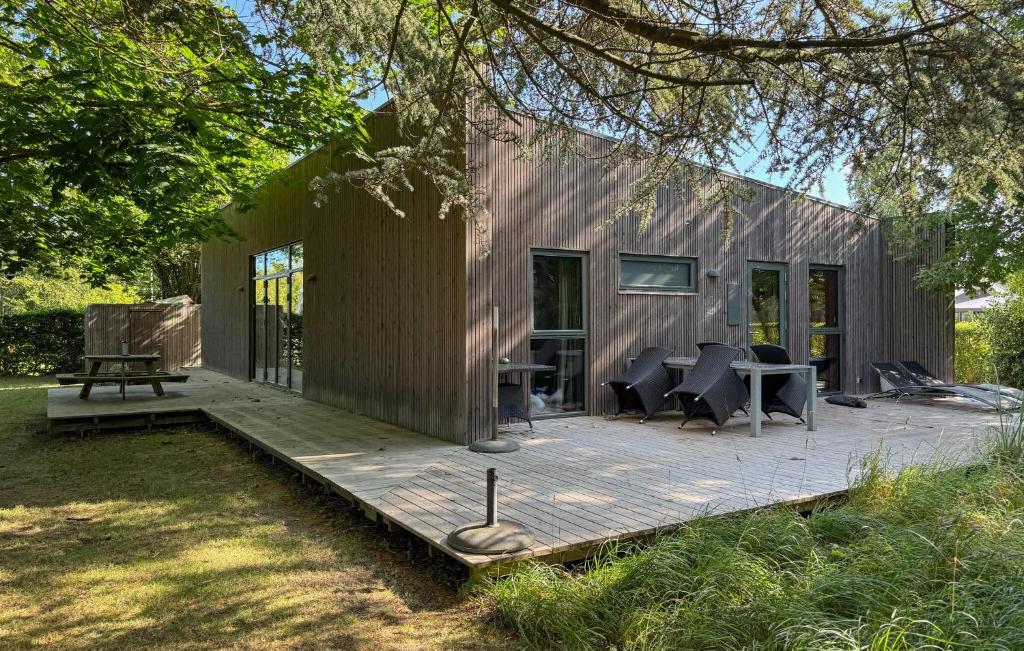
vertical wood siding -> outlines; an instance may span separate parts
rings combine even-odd
[[[635,216],[608,224],[616,208],[643,171],[641,166],[617,169],[606,175],[600,162],[575,158],[565,166],[521,157],[515,146],[469,133],[466,161],[491,213],[487,240],[493,251],[485,261],[477,258],[479,243],[470,241],[467,248],[467,347],[468,424],[471,439],[487,433],[488,339],[492,303],[501,309],[501,355],[517,360],[530,360],[529,262],[531,249],[561,249],[588,253],[588,412],[596,415],[614,408],[612,392],[599,385],[624,369],[626,358],[647,346],[666,346],[682,356],[696,354],[696,342],[716,339],[738,346],[745,346],[746,326],[726,326],[726,283],[741,283],[745,295],[747,261],[781,262],[788,264],[788,346],[795,361],[808,361],[808,265],[842,265],[845,269],[845,333],[843,353],[843,387],[849,393],[866,393],[878,387],[869,362],[891,358],[897,350],[947,374],[952,350],[943,319],[951,317],[941,298],[915,289],[899,266],[885,261],[879,224],[833,204],[795,197],[781,189],[749,180],[750,201],[735,204],[744,217],[736,220],[727,239],[722,208],[701,205],[700,198],[687,191],[682,200],[665,188],[649,228],[640,234]],[[619,294],[618,289],[618,256],[619,252],[697,257],[696,295]],[[612,142],[595,135],[579,132],[579,145],[592,152],[607,152]],[[892,325],[910,313],[916,314],[915,332],[894,333]],[[899,344],[883,344],[882,335],[895,337]],[[711,268],[720,272],[718,279],[705,277]],[[522,135],[533,127],[523,120]]]
[[[158,367],[162,370],[172,371],[185,366],[198,366],[202,364],[201,347],[201,309],[200,305],[124,304],[91,304],[86,310],[84,318],[85,344],[85,354],[119,354],[121,341],[129,341],[132,353],[156,353],[162,356]],[[105,363],[103,370],[110,365]]]
[[[955,317],[953,296],[924,292],[916,288],[913,278],[920,268],[940,256],[945,246],[944,233],[931,234],[926,248],[908,259],[903,259],[903,251],[898,247],[888,246],[881,259],[882,281],[879,300],[881,315],[881,341],[885,359],[894,360],[918,360],[938,377],[948,382],[954,382],[954,365]],[[883,228],[883,236],[889,229]]]
[[[268,184],[249,211],[228,207],[224,215],[240,237],[211,241],[203,247],[204,362],[207,367],[240,378],[249,378],[250,341],[250,255],[301,239],[305,244],[303,396],[461,444],[466,439],[465,361],[466,229],[462,218],[438,219],[440,201],[437,191],[425,178],[414,178],[414,192],[399,191],[392,198],[407,215],[403,220],[361,190],[345,187],[318,208],[308,188],[310,180],[332,169],[342,171],[366,165],[349,158],[333,157],[328,146],[294,164],[284,179]],[[366,124],[375,148],[400,145],[392,116],[377,113]]]

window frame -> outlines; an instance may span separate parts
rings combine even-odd
[[[623,252],[619,252],[616,271],[617,281],[617,289],[619,294],[671,295],[682,296],[698,294],[697,286],[698,258],[694,256],[682,256]],[[690,282],[687,286],[678,288],[672,287],[661,288],[654,286],[624,285],[622,274],[624,261],[652,262],[670,264],[688,264],[690,271]]]
[[[588,256],[586,252],[560,249],[538,249],[530,249],[528,280],[529,321],[531,338],[555,338],[559,337],[572,338],[586,337],[589,330],[588,325],[589,316],[588,301]],[[534,260],[536,256],[572,258],[579,259],[581,268],[581,329],[539,329],[535,328],[534,303]]]
[[[815,335],[827,336],[832,335],[838,337],[839,345],[838,355],[840,367],[839,388],[831,390],[823,389],[817,391],[817,395],[834,395],[842,393],[844,389],[844,374],[846,370],[846,337],[845,316],[846,288],[845,284],[846,276],[846,265],[815,264],[808,264],[808,279],[807,283],[808,291],[808,316],[810,312],[810,275],[815,271],[835,272],[837,293],[836,326],[812,327],[808,317],[807,339],[807,349],[809,354],[811,338]]]
[[[574,417],[587,414],[592,403],[590,387],[590,349],[591,343],[590,334],[590,290],[589,286],[590,270],[590,251],[583,250],[531,247],[529,251],[529,264],[527,272],[527,297],[529,308],[529,346],[536,339],[560,339],[564,340],[579,339],[583,341],[583,367],[582,380],[584,395],[582,411],[532,415],[534,420]],[[537,256],[574,258],[580,260],[581,280],[581,306],[582,328],[563,330],[539,330],[535,328],[534,309],[534,261]],[[532,389],[534,375],[530,374],[529,382]]]
[[[815,334],[837,334],[841,336],[845,334],[845,267],[841,265],[808,264],[808,316],[810,311],[810,276],[812,272],[817,271],[836,272],[837,301],[836,320],[837,325],[816,327],[810,325],[808,317],[808,332]]]
[[[275,379],[271,381],[265,366],[262,379],[257,377],[256,368],[257,362],[256,319],[255,314],[257,287],[260,282],[264,284],[264,294],[263,305],[269,305],[268,283],[284,278],[286,286],[286,302],[291,305],[293,287],[292,278],[294,274],[304,272],[304,239],[296,239],[271,248],[257,251],[248,255],[250,276],[249,283],[250,298],[249,303],[249,335],[250,339],[249,370],[250,380],[268,386],[298,393],[292,386],[292,370],[291,313],[289,312],[287,331],[287,355],[288,359],[287,380],[284,384],[277,382],[279,370],[275,370]],[[284,250],[286,265],[283,271],[268,274],[266,264],[268,254]],[[296,245],[303,245],[302,263],[294,265],[294,250]],[[263,274],[261,275],[257,266],[257,259],[263,256]],[[266,364],[266,334],[264,334],[264,364]],[[279,296],[279,289],[275,289],[275,295]]]

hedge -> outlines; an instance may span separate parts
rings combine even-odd
[[[1000,384],[1024,388],[1024,296],[1013,296],[1003,304],[988,309],[984,314],[983,319],[989,331],[993,362]]]
[[[979,321],[960,321],[955,324],[955,380],[959,383],[979,383],[992,382],[994,378],[992,352],[988,333],[983,323]]]
[[[43,375],[81,370],[83,363],[82,358],[84,347],[84,316],[82,312],[73,310],[53,310],[5,316],[0,327],[0,376],[25,375]]]

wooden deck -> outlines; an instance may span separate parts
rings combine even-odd
[[[505,434],[520,438],[523,449],[513,454],[486,455],[304,399],[292,394],[193,368],[188,384],[167,384],[167,396],[157,399],[148,386],[130,386],[123,402],[115,387],[97,387],[89,401],[78,400],[76,388],[50,389],[48,415],[53,429],[91,429],[111,422],[125,424],[176,422],[189,417],[213,420],[361,506],[367,514],[403,528],[471,568],[496,573],[506,570],[511,561],[531,557],[560,561],[581,557],[609,539],[639,536],[707,514],[718,514],[784,503],[811,503],[846,489],[863,455],[882,448],[894,467],[938,457],[956,459],[967,453],[998,419],[996,412],[954,400],[870,401],[868,410],[854,410],[819,402],[816,433],[785,417],[765,422],[761,438],[750,438],[747,418],[735,418],[715,436],[700,422],[678,429],[679,417],[669,411],[640,426],[636,418],[579,417],[537,421],[533,432],[518,424]],[[520,554],[498,557],[465,555],[448,548],[444,541],[451,529],[483,519],[485,469],[498,468],[500,516],[525,522],[536,534],[537,544]]]

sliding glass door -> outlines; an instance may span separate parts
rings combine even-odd
[[[809,362],[816,367],[817,372],[818,388],[819,392],[842,392],[842,353],[843,339],[842,318],[843,312],[842,267],[811,266],[809,273]]]
[[[531,362],[555,367],[555,371],[534,373],[531,394],[534,415],[545,415],[576,413],[586,411],[587,330],[586,325],[586,258],[584,254],[558,251],[534,251],[531,257]]]
[[[303,243],[297,242],[286,246],[264,252],[252,257],[251,266],[253,286],[252,322],[252,376],[254,380],[282,386],[297,391],[302,391],[303,346],[302,341],[303,290]]]

